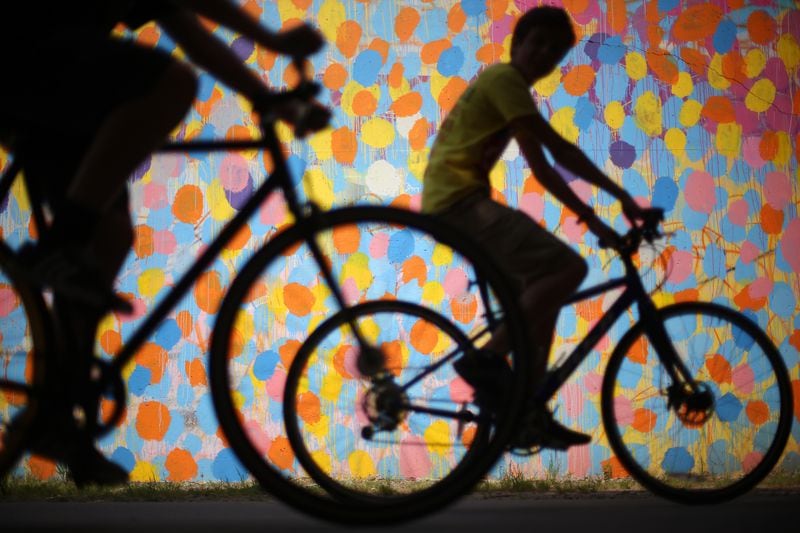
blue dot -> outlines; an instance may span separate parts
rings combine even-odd
[[[658,0],[658,11],[662,12],[666,12],[670,11],[678,6],[681,0]]]
[[[737,27],[735,23],[730,20],[722,20],[719,24],[714,34],[713,39],[714,47],[717,53],[722,54],[727,53],[733,46],[736,40]]]
[[[486,9],[486,0],[462,0],[461,5],[462,9],[467,16],[478,16],[484,13]]]
[[[136,367],[129,377],[127,385],[131,393],[137,396],[141,396],[144,392],[146,388],[150,383],[151,379],[151,373],[150,369],[137,365]]]
[[[374,50],[367,49],[361,52],[356,58],[353,64],[353,79],[360,84],[366,87],[374,84],[377,80],[378,74],[382,65],[383,59],[380,53]]]
[[[175,319],[169,319],[163,323],[163,324],[158,330],[155,336],[156,343],[168,351],[175,346],[182,336],[182,333]]]
[[[436,67],[441,75],[448,77],[458,74],[464,63],[464,54],[460,47],[451,47],[441,53]]]
[[[230,449],[222,449],[213,461],[212,472],[215,478],[221,481],[230,482],[240,482],[245,480],[248,476],[247,471],[244,467],[238,460]]]
[[[131,472],[135,466],[136,462],[134,454],[128,449],[124,447],[117,447],[111,456],[111,460],[124,468],[127,472]]]
[[[390,237],[387,255],[389,260],[393,263],[401,263],[407,259],[413,254],[414,248],[414,237],[410,230],[403,230],[394,234]]]
[[[679,190],[674,180],[670,177],[659,177],[655,183],[653,193],[652,202],[655,207],[663,208],[665,212],[669,212],[674,208],[679,192]]]
[[[694,465],[694,459],[684,447],[675,447],[669,449],[665,454],[661,464],[662,468],[666,473],[673,474],[684,474],[690,472]]]
[[[731,393],[727,393],[718,400],[716,404],[716,411],[719,419],[724,422],[731,422],[736,420],[739,416],[743,407],[740,401]]]
[[[272,376],[277,365],[280,361],[280,357],[278,353],[274,351],[267,351],[257,356],[257,357],[253,365],[253,373],[256,378],[263,381]]]
[[[624,45],[620,36],[614,36],[606,39],[598,49],[597,52],[597,59],[604,64],[617,64],[625,55],[627,51],[627,47]]]

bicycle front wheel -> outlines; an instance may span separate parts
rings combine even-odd
[[[0,242],[0,483],[10,473],[21,457],[28,442],[28,436],[33,425],[44,378],[45,342],[48,336],[44,333],[46,309],[40,293],[25,280],[14,262],[13,253],[4,243]]]
[[[791,429],[792,397],[788,373],[779,352],[763,331],[744,315],[722,306],[710,303],[682,303],[659,309],[658,316],[681,363],[677,366],[660,356],[646,334],[646,326],[640,322],[625,335],[610,358],[602,389],[602,413],[607,436],[618,463],[612,458],[605,466],[613,476],[624,476],[626,471],[654,493],[687,504],[713,503],[736,497],[753,487],[771,471],[783,451]],[[684,378],[673,380],[680,365],[695,384],[691,389]]]
[[[222,305],[212,339],[210,371],[212,393],[221,428],[240,462],[266,489],[293,506],[325,519],[354,523],[388,523],[409,520],[438,509],[470,490],[494,464],[512,435],[525,383],[524,337],[516,300],[491,261],[456,231],[417,213],[384,207],[352,207],[329,212],[285,230],[251,258],[234,281]],[[510,363],[515,371],[508,406],[492,422],[491,431],[481,454],[467,455],[473,444],[462,444],[478,431],[477,422],[465,422],[459,447],[449,447],[444,462],[435,438],[440,430],[450,439],[459,429],[449,421],[444,431],[441,417],[423,413],[398,420],[398,426],[417,443],[410,457],[391,459],[361,432],[358,423],[361,382],[348,355],[349,348],[358,349],[348,327],[342,327],[344,316],[324,273],[329,270],[335,287],[340,288],[349,312],[355,315],[366,341],[410,371],[442,359],[449,347],[456,358],[459,347],[486,342],[499,322],[508,326],[511,348]],[[321,495],[316,483],[333,472],[344,476],[334,482],[342,486],[355,482],[387,481],[394,486],[412,479],[421,485],[438,485],[446,464],[449,470],[465,456],[473,458],[427,498],[356,501]],[[288,372],[301,352],[325,353],[321,361],[308,356],[315,372],[294,384],[297,394],[286,396],[294,405],[293,417],[300,418],[302,431],[316,431],[319,440],[306,449],[314,462],[298,461],[282,420]],[[426,397],[438,398],[451,414],[472,401],[472,389],[454,376],[448,360],[432,377],[424,376],[418,385]],[[315,257],[309,242],[316,243],[322,257]],[[419,390],[410,388],[406,397],[410,402]],[[397,304],[361,303],[374,301],[406,302]]]

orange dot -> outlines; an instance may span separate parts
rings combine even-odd
[[[176,321],[179,328],[181,332],[183,338],[187,338],[191,334],[193,321],[191,314],[188,311],[184,310],[179,312],[176,316]]]
[[[589,65],[578,65],[571,69],[563,79],[564,89],[570,94],[574,96],[580,96],[589,90],[594,83],[595,79],[595,70]]]
[[[161,403],[156,401],[148,401],[142,403],[139,407],[135,424],[137,431],[142,439],[159,441],[163,439],[168,429],[171,420],[171,416],[167,407]]]
[[[292,0],[293,4],[300,9],[307,10],[311,5],[312,4],[312,0]]]
[[[169,360],[169,356],[166,350],[162,347],[152,342],[147,342],[135,356],[135,362],[139,365],[150,370],[151,376],[150,381],[154,384],[160,383]]]
[[[565,9],[573,15],[583,13],[587,9],[589,4],[589,0],[563,0],[563,4]]]
[[[395,375],[399,377],[402,372],[403,366],[402,349],[402,345],[400,341],[392,341],[381,344],[381,351],[385,358],[385,364],[386,368]]]
[[[100,344],[106,354],[113,355],[117,353],[121,346],[121,336],[119,332],[112,330],[105,330],[100,338]]]
[[[765,204],[762,208],[760,213],[761,225],[765,233],[772,235],[777,235],[781,233],[784,220],[784,215],[783,211],[772,208],[769,204]]]
[[[316,424],[321,418],[320,399],[313,392],[308,391],[299,395],[297,399],[297,410],[300,417],[303,421],[309,424]]]
[[[53,477],[56,472],[56,462],[46,458],[38,456],[32,456],[28,462],[28,468],[33,477],[40,480],[47,480]]]
[[[700,76],[704,76],[707,71],[709,63],[708,57],[694,48],[685,47],[681,49],[680,55],[682,60],[689,66],[693,73]]]
[[[593,299],[589,300],[584,300],[575,305],[577,315],[587,321],[592,322],[597,320],[603,315],[602,300],[600,299]]]
[[[368,49],[376,51],[381,55],[383,63],[385,63],[388,57],[390,46],[388,42],[382,39],[378,38],[374,38],[369,44]]]
[[[155,23],[149,23],[140,29],[136,41],[147,47],[154,47],[158,42],[160,38],[160,32]]]
[[[341,164],[352,165],[356,157],[358,146],[357,137],[355,133],[347,127],[344,126],[332,132],[331,141],[334,158]]]
[[[242,250],[249,240],[252,234],[250,229],[249,224],[244,224],[237,232],[231,240],[226,246],[226,249],[231,250]]]
[[[721,384],[724,383],[730,383],[732,378],[732,370],[729,362],[725,358],[718,354],[714,354],[706,359],[705,365],[708,370],[710,375],[714,381]]]
[[[358,47],[362,34],[362,29],[358,22],[351,20],[347,20],[341,24],[337,30],[336,43],[337,47],[344,57],[351,58],[354,56]]]
[[[792,385],[794,408],[794,413],[796,420],[800,421],[800,379],[792,380]]]
[[[336,251],[341,254],[351,254],[359,250],[361,235],[359,227],[355,225],[335,226],[333,233],[333,241]]]
[[[507,9],[509,4],[509,0],[488,0],[487,4],[487,9],[490,19],[495,20],[499,20],[503,18],[506,14]]]
[[[279,355],[284,368],[289,369],[301,345],[300,341],[294,340],[288,340],[278,348]]]
[[[267,72],[271,71],[274,66],[276,60],[278,56],[276,52],[260,47],[256,48],[256,64],[260,67],[262,71]]]
[[[190,385],[194,387],[195,386],[207,385],[207,379],[205,367],[202,358],[198,358],[185,362],[185,371],[189,380]]]
[[[193,224],[197,223],[204,211],[203,198],[203,194],[199,187],[195,185],[184,185],[177,191],[172,207],[172,212],[175,217],[182,222]]]
[[[613,456],[608,459],[601,462],[601,467],[604,472],[608,473],[609,477],[613,479],[627,478],[629,475],[618,458]]]
[[[262,280],[257,280],[250,288],[242,301],[249,303],[264,297],[268,295],[268,288],[266,283]]]
[[[642,433],[649,433],[655,427],[657,420],[656,414],[651,410],[644,408],[634,410],[634,418],[632,424],[633,428]]]
[[[284,287],[284,301],[287,308],[291,313],[297,316],[305,316],[309,314],[315,301],[314,295],[308,287],[297,283],[290,283]]]
[[[428,355],[434,350],[438,341],[438,329],[432,324],[422,319],[418,319],[412,328],[410,334],[412,346],[420,353]]]
[[[627,26],[627,11],[625,3],[625,0],[607,0],[607,16],[608,24],[613,33],[618,34],[622,32]]]
[[[417,91],[412,91],[400,97],[392,103],[391,109],[392,109],[397,117],[405,117],[414,115],[421,109],[423,101],[422,96]]]
[[[403,283],[407,283],[412,280],[416,280],[421,287],[425,282],[427,277],[427,266],[424,260],[418,256],[415,255],[406,260],[401,267]]]
[[[148,257],[154,253],[154,238],[153,240],[154,229],[147,225],[137,225],[134,229],[134,244],[133,248],[134,252],[138,258]]]
[[[434,64],[438,61],[440,56],[443,51],[451,47],[451,42],[447,39],[438,39],[425,44],[422,48],[420,54],[422,61],[427,64]]]
[[[200,309],[207,313],[212,314],[216,313],[223,294],[223,289],[219,274],[214,271],[203,273],[198,279],[194,288],[194,297],[197,304]]]
[[[475,317],[477,310],[477,300],[474,294],[468,294],[466,298],[452,298],[450,305],[452,314],[453,312],[453,317],[459,322],[466,324],[470,323]]]
[[[352,106],[353,108],[353,112],[358,116],[371,116],[377,108],[378,102],[371,92],[367,90],[360,90],[354,97]]]
[[[645,364],[647,360],[647,356],[649,351],[649,345],[644,337],[639,337],[631,346],[631,347],[626,355],[629,360],[641,364]]]
[[[446,113],[452,110],[462,93],[467,89],[468,83],[462,78],[455,76],[449,80],[440,93],[438,100],[439,105]]]
[[[741,83],[746,83],[746,64],[742,56],[738,51],[732,50],[722,56],[722,70],[724,76],[734,81]]]
[[[347,357],[348,353],[352,351],[353,347],[349,345],[341,345],[337,350],[334,356],[333,362],[334,368],[340,375],[346,379],[351,379],[352,375],[347,371],[345,364]]]
[[[171,451],[166,457],[165,466],[168,472],[168,481],[176,482],[180,482],[192,480],[196,476],[198,471],[198,467],[190,452],[177,448]]]
[[[712,35],[716,29],[719,22],[723,16],[722,8],[711,4],[702,4],[686,8],[680,14],[674,23],[672,29],[673,38],[678,41],[694,41],[701,40]],[[654,12],[656,17],[660,16],[657,9],[647,10]]]
[[[332,91],[337,91],[345,85],[348,75],[346,69],[340,63],[332,63],[325,71],[323,75],[323,83],[325,87]]]
[[[776,35],[776,21],[768,14],[762,10],[756,10],[751,13],[747,20],[747,27],[751,40],[756,43],[762,45],[766,45],[772,42]]]
[[[675,293],[675,299],[676,303],[685,302],[691,302],[699,300],[699,291],[693,288],[689,288]]]
[[[477,426],[471,425],[464,429],[462,436],[462,442],[464,446],[469,447],[474,440],[477,433]]]
[[[476,54],[476,58],[483,63],[490,64],[499,61],[502,56],[504,49],[502,45],[498,43],[489,43],[479,48]]]
[[[291,468],[294,461],[294,455],[289,442],[287,438],[279,436],[274,439],[269,448],[268,455],[269,460],[278,468],[284,470]]]
[[[747,403],[746,412],[749,420],[755,425],[762,425],[769,419],[770,411],[769,406],[763,401],[756,400]]]
[[[772,131],[765,131],[762,135],[759,145],[759,153],[762,159],[766,161],[773,161],[777,154],[779,149],[779,139],[776,133]]]
[[[413,150],[422,150],[426,146],[429,135],[429,122],[424,118],[419,118],[414,124],[409,132],[409,144]]]
[[[739,293],[734,296],[733,301],[740,309],[745,309],[757,311],[764,307],[767,301],[767,297],[753,298],[750,294],[749,285],[742,289]]]
[[[718,123],[724,123],[735,122],[736,118],[734,107],[729,98],[725,96],[709,96],[703,106],[701,113],[703,116]]]
[[[395,62],[390,70],[387,81],[392,88],[399,88],[402,84],[403,80],[404,68],[403,64],[399,62]]]
[[[411,36],[419,23],[421,18],[417,10],[411,7],[405,7],[399,11],[395,21],[394,31],[401,43],[407,41]]]
[[[679,75],[679,70],[675,61],[670,53],[664,50],[657,48],[652,48],[646,52],[646,60],[648,65],[658,79],[666,83],[671,85],[677,82]]]
[[[456,34],[461,32],[466,22],[467,18],[466,14],[461,6],[461,2],[457,2],[451,9],[448,14],[448,28],[452,33]]]

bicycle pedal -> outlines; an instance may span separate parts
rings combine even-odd
[[[531,457],[538,454],[542,452],[542,447],[537,445],[530,448],[518,448],[510,447],[508,450],[510,454],[519,457]]]

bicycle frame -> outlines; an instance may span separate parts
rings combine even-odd
[[[291,179],[283,152],[273,124],[262,127],[262,138],[258,140],[228,141],[193,141],[168,143],[156,153],[181,153],[252,150],[256,149],[269,151],[275,169],[255,191],[234,217],[225,224],[221,231],[135,330],[110,363],[112,371],[119,372],[135,355],[160,324],[188,292],[202,273],[206,270],[270,195],[278,189],[282,192],[289,210],[295,218],[295,225],[301,228],[310,250],[341,309],[348,309],[341,290],[314,237],[315,219],[321,215],[312,204],[301,204]],[[37,228],[47,227],[39,196],[34,185],[26,178],[25,183],[31,202],[34,220]],[[22,167],[21,158],[15,158],[0,179],[0,199],[6,196]],[[351,318],[350,325],[362,346],[367,345],[357,325]],[[1,239],[0,246],[7,246]]]

